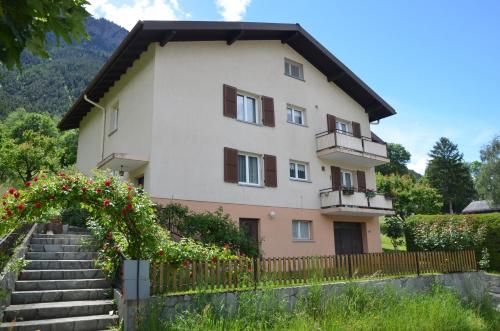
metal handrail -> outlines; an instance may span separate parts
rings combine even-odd
[[[387,145],[387,143],[382,143],[374,141],[371,137],[361,136],[360,138],[353,136],[353,134],[351,132],[347,132],[342,130],[336,129],[335,131],[336,133],[346,135],[351,137],[356,138],[374,143],[383,145]],[[319,138],[335,132],[323,131],[322,131],[314,135],[316,136],[314,137]]]
[[[382,192],[380,192],[375,190],[367,189],[363,191],[360,191],[358,188],[354,187],[342,187],[339,189],[335,188],[330,188],[320,189],[319,192],[321,194],[332,192],[342,191],[344,189],[350,189],[354,190],[354,192],[364,193],[367,191],[372,191],[376,193],[374,194],[381,195],[386,195]]]

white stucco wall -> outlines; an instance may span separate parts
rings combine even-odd
[[[333,83],[328,83],[325,76],[287,45],[283,45],[278,41],[239,41],[230,46],[222,42],[172,42],[163,47],[156,46],[154,88],[154,114],[152,122],[152,138],[150,170],[149,175],[152,180],[148,189],[153,197],[299,208],[320,208],[319,190],[331,186],[330,163],[320,160],[316,154],[315,134],[326,130],[326,113],[348,120],[360,122],[363,136],[370,136],[368,116],[364,109]],[[223,147],[235,148],[241,151],[275,155],[277,159],[278,188],[258,188],[225,183],[223,179]],[[274,97],[276,127],[272,128],[244,123],[223,116],[223,83],[251,93]],[[309,163],[311,182],[297,182],[289,179],[289,159]],[[287,123],[287,103],[306,108],[307,127]],[[284,75],[284,57],[304,64],[304,82]],[[376,188],[373,169],[365,169],[368,188]]]
[[[142,54],[140,58],[134,62],[133,66],[128,70],[100,100],[96,101],[106,109],[106,127],[104,149],[104,158],[113,153],[127,153],[149,157],[151,150],[152,117],[153,111],[154,69],[154,47],[152,44],[149,50]],[[77,166],[82,172],[89,173],[101,159],[102,115],[101,110],[94,107],[91,112],[84,117],[80,124],[80,131]],[[119,106],[118,130],[110,134],[111,109],[117,102]],[[147,173],[149,168],[147,166],[141,170]]]

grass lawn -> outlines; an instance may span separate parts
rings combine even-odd
[[[384,252],[393,252],[395,251],[390,239],[390,238],[385,235],[382,234],[381,237],[382,248]],[[397,252],[398,251],[406,251],[406,245],[404,242],[403,245],[398,246]]]
[[[319,287],[312,287],[308,295],[299,297],[293,310],[287,309],[287,304],[274,295],[273,291],[266,291],[259,295],[252,292],[243,293],[240,297],[238,309],[229,317],[222,304],[216,305],[198,301],[198,308],[191,311],[176,314],[171,321],[160,320],[158,313],[162,307],[151,308],[147,318],[140,323],[140,330],[216,331],[257,330],[290,330],[294,331],[325,330],[416,330],[458,330],[462,331],[475,330],[497,330],[500,323],[500,313],[493,310],[485,299],[475,303],[463,304],[457,295],[437,286],[430,292],[423,294],[396,293],[393,288],[375,289],[366,289],[350,284],[342,292],[327,296]]]

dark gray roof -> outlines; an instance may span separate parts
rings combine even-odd
[[[500,206],[494,206],[491,202],[484,200],[480,200],[476,201],[472,201],[467,207],[463,209],[462,213],[465,214],[483,213],[500,211]]]
[[[159,42],[162,47],[169,42],[196,41],[226,41],[228,45],[241,40],[281,40],[282,43],[287,44],[300,54],[325,75],[328,81],[333,82],[362,106],[368,114],[370,121],[378,120],[396,113],[394,109],[298,24],[259,23],[241,22],[168,21],[139,21],[104,65],[79,98],[65,115],[58,125],[60,129],[65,130],[79,127],[80,120],[91,110],[91,105],[84,101],[83,95],[87,95],[91,100],[98,101],[126,71],[147,47],[153,42]]]

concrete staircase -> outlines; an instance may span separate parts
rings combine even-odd
[[[100,330],[110,328],[118,323],[118,316],[113,313],[112,289],[109,282],[105,278],[101,270],[94,268],[93,259],[97,254],[92,247],[92,237],[86,232],[71,232],[67,234],[34,234],[30,242],[30,248],[25,257],[27,265],[20,275],[11,296],[11,304],[4,312],[4,322],[0,324],[0,330],[38,330],[42,331],[49,330],[63,331],[68,330]]]

